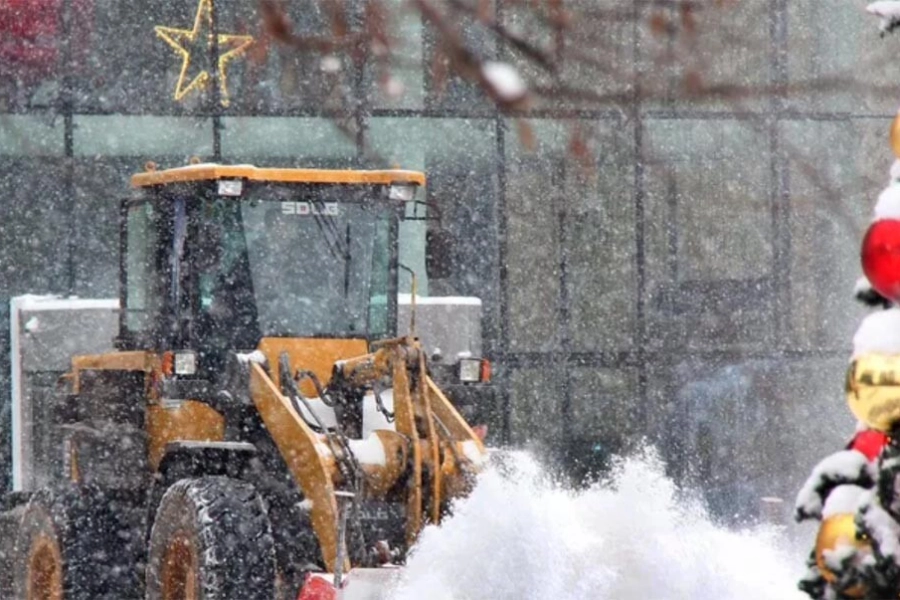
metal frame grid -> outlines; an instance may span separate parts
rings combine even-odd
[[[423,109],[387,109],[373,107],[365,89],[362,73],[355,79],[357,97],[363,100],[352,110],[357,130],[357,160],[363,165],[369,119],[387,117],[416,119],[443,118],[493,119],[496,143],[496,166],[499,184],[497,203],[499,239],[498,274],[500,290],[498,339],[484,341],[492,349],[501,390],[502,442],[510,439],[511,402],[509,380],[511,370],[553,365],[563,372],[562,423],[569,423],[572,402],[571,369],[581,367],[636,369],[639,401],[634,418],[643,419],[649,403],[648,393],[651,365],[666,365],[688,357],[714,361],[759,358],[787,361],[846,356],[846,349],[791,350],[786,335],[790,312],[788,281],[790,277],[791,233],[789,229],[791,184],[784,158],[779,129],[781,121],[845,121],[856,118],[870,118],[874,115],[821,112],[800,112],[790,109],[782,97],[771,96],[765,109],[758,112],[652,109],[643,106],[640,79],[634,87],[632,102],[626,113],[633,140],[635,229],[633,238],[636,281],[634,349],[617,352],[577,352],[571,347],[571,300],[568,293],[569,265],[563,242],[558,260],[560,283],[556,322],[562,349],[552,352],[509,352],[510,329],[508,256],[507,177],[508,116],[495,110],[434,108],[426,101]],[[769,139],[769,167],[774,185],[770,192],[774,252],[772,268],[776,298],[773,317],[778,334],[777,347],[770,352],[752,354],[742,351],[685,351],[676,358],[669,352],[648,349],[647,294],[647,197],[644,161],[646,120],[732,120],[750,122],[765,129]],[[113,114],[108,111],[75,109],[71,68],[64,68],[59,96],[54,108],[19,108],[11,112],[62,116],[64,132],[63,187],[68,197],[74,197],[74,115]],[[770,77],[775,84],[787,83],[787,0],[773,0],[769,3]],[[221,158],[221,133],[224,117],[240,115],[220,107],[215,92],[207,109],[197,112],[171,108],[152,113],[156,115],[181,115],[211,119],[215,161]],[[539,109],[526,113],[529,119],[576,119],[622,123],[623,113],[617,110]],[[66,291],[72,291],[76,281],[73,202],[66,208],[71,229],[68,236],[66,262]],[[71,0],[65,0],[62,18],[64,67],[71,67],[72,55],[70,39]],[[305,109],[268,112],[265,116],[302,117],[346,117],[327,110]],[[639,29],[642,0],[633,0],[633,46],[635,61],[640,55]],[[560,212],[556,225],[561,243],[568,237],[566,213]],[[428,27],[423,25],[423,45],[427,45]],[[503,14],[504,0],[497,0],[498,14]],[[501,60],[507,49],[498,48]],[[430,97],[426,78],[425,99]],[[428,67],[423,51],[423,70]]]

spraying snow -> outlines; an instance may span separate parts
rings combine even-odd
[[[492,469],[484,473],[472,494],[456,506],[455,514],[439,528],[425,529],[391,600],[517,600],[522,599],[709,600],[751,600],[803,598],[796,586],[798,575],[791,567],[803,563],[782,547],[777,528],[767,527],[735,532],[714,525],[699,503],[682,500],[673,482],[665,477],[661,461],[650,451],[643,456],[622,461],[609,483],[579,493],[555,487],[531,458],[523,454],[514,455],[508,469]]]

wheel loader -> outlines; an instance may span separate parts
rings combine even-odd
[[[439,524],[454,498],[467,494],[487,455],[479,432],[468,424],[432,377],[428,358],[415,334],[414,315],[408,328],[397,323],[400,224],[425,179],[420,172],[257,168],[245,165],[196,164],[163,170],[151,165],[132,177],[132,194],[121,202],[119,323],[112,351],[72,356],[44,411],[34,415],[45,451],[36,457],[30,485],[4,496],[0,524],[0,589],[2,596],[32,600],[128,599],[272,599],[377,597],[426,524]],[[489,365],[478,358],[462,365],[471,381],[487,377]]]

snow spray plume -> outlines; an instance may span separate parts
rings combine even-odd
[[[796,563],[778,529],[770,526],[738,531],[715,526],[700,503],[684,499],[672,481],[665,476],[662,462],[653,450],[617,462],[608,481],[578,492],[556,486],[532,457],[524,452],[505,457],[502,473],[494,468],[483,473],[471,496],[456,503],[454,513],[438,528],[426,527],[391,598],[395,600],[454,600],[585,599],[748,600],[801,598],[796,586],[797,575],[789,566]]]

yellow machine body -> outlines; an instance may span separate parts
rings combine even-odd
[[[467,493],[486,455],[482,441],[429,375],[427,359],[418,340],[412,335],[383,340],[349,337],[261,337],[255,350],[265,359],[246,362],[249,399],[308,506],[323,565],[330,571],[354,568],[340,535],[338,491],[349,485],[341,465],[357,462],[363,482],[357,491],[365,498],[383,499],[404,504],[406,545],[412,545],[425,523],[438,523],[452,498]],[[151,470],[159,470],[170,448],[181,443],[209,444],[239,442],[228,438],[227,416],[202,398],[188,396],[171,401],[162,392],[163,384],[172,379],[172,351],[166,348],[134,349],[73,357],[68,378],[74,396],[82,392],[84,378],[99,373],[128,373],[138,379],[145,405],[146,462]],[[332,433],[315,430],[300,414],[280,364],[286,360],[291,375],[310,372],[322,387],[338,381],[358,389],[392,389],[394,428],[375,431],[365,443],[381,445],[384,461],[361,460],[345,445],[335,445]],[[167,170],[150,169],[131,178],[134,188],[156,190],[198,182],[233,181],[284,184],[358,186],[424,185],[424,175],[409,171],[351,171],[296,169],[261,169],[252,166],[195,165]],[[93,468],[73,449],[68,461],[68,478],[77,484]],[[293,383],[303,398],[314,398],[321,390],[312,377],[296,376]]]

